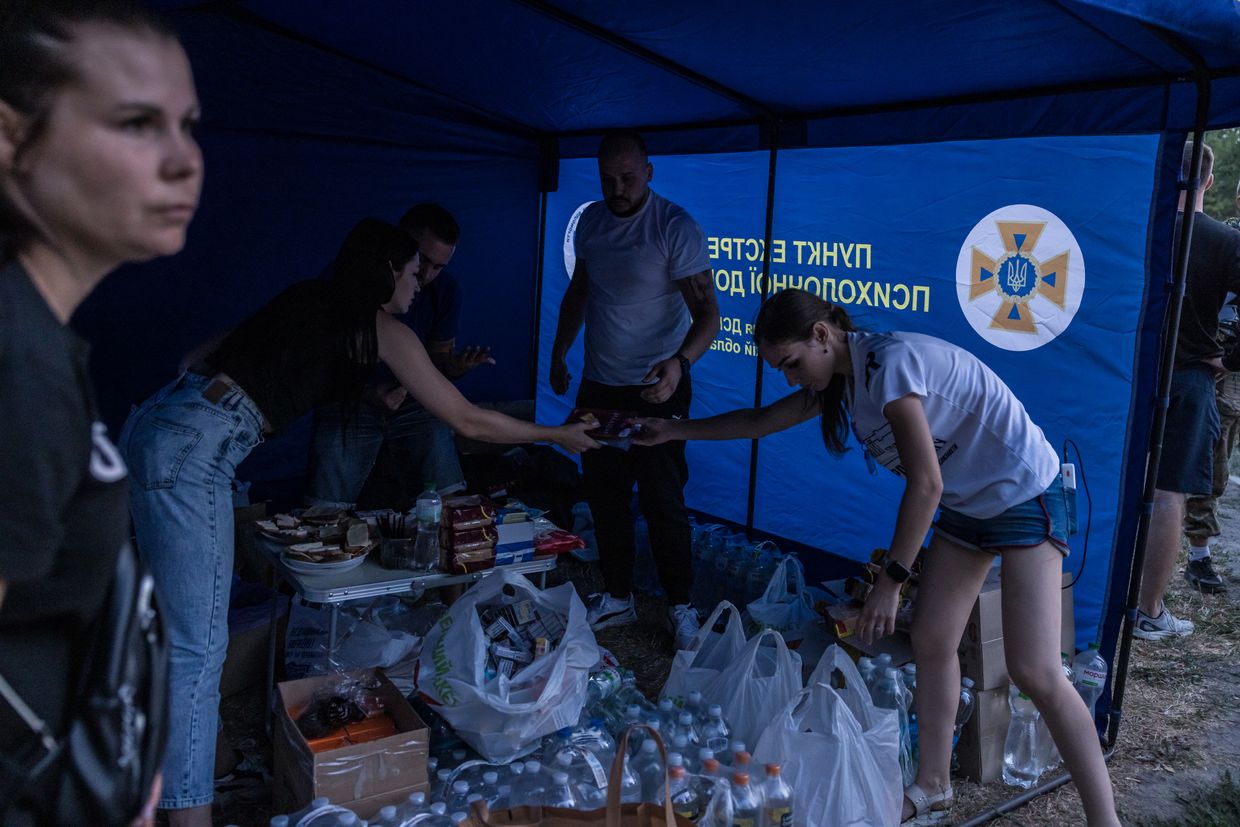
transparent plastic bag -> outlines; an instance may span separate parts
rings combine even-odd
[[[715,679],[703,692],[704,700],[721,705],[725,719],[731,723],[734,738],[753,745],[777,712],[787,704],[802,688],[802,665],[800,656],[789,650],[778,632],[766,630],[753,637],[730,665],[719,673]]]
[[[668,678],[659,694],[661,698],[670,697],[680,706],[691,691],[696,690],[703,692],[704,700],[710,700],[706,692],[722,670],[734,662],[744,648],[746,640],[740,613],[730,602],[722,601],[715,608],[700,629],[688,649],[677,652],[673,660]]]
[[[779,632],[789,646],[794,648],[803,638],[816,616],[804,579],[804,570],[800,561],[792,556],[785,556],[777,565],[762,597],[748,604],[747,610],[755,631],[762,629],[771,629]]]

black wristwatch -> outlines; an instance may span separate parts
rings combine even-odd
[[[910,569],[894,559],[889,554],[884,556],[883,561],[883,570],[888,577],[898,584],[904,582],[910,577],[912,573]]]
[[[691,367],[691,362],[686,356],[679,352],[678,352],[673,355],[679,361],[682,371],[682,375],[689,375]]]

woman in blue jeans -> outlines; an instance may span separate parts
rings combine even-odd
[[[1057,455],[1017,398],[993,372],[968,352],[933,337],[908,333],[876,334],[856,331],[845,311],[804,290],[788,289],[773,296],[761,307],[753,332],[761,357],[801,390],[763,408],[739,410],[700,420],[643,419],[640,443],[655,444],[672,439],[756,439],[819,416],[825,447],[834,457],[842,454],[851,429],[871,459],[906,479],[887,560],[863,608],[858,635],[867,642],[893,632],[900,591],[937,510],[941,512],[922,568],[911,638],[917,667],[920,759],[916,781],[905,790],[903,819],[924,823],[946,817],[952,798],[949,774],[951,739],[959,696],[960,676],[957,648],[973,604],[996,554],[1003,557],[1002,609],[1008,670],[1013,681],[1039,708],[1081,795],[1089,825],[1118,825],[1112,789],[1091,715],[1062,672],[1059,656],[1062,558],[1068,553],[1065,504]]]
[[[410,235],[380,220],[364,219],[351,230],[334,263],[331,277],[292,285],[230,333],[204,361],[155,394],[129,416],[119,444],[132,470],[131,506],[140,553],[152,569],[165,607],[171,645],[170,708],[174,711],[164,769],[163,806],[174,824],[210,824],[220,676],[227,644],[227,608],[233,563],[233,518],[231,488],[237,466],[255,446],[307,412],[329,401],[355,405],[376,362],[385,362],[405,388],[427,408],[468,438],[505,443],[549,441],[575,453],[595,446],[584,423],[552,427],[534,425],[471,405],[433,365],[415,334],[391,315],[405,312],[417,291],[418,248]]]

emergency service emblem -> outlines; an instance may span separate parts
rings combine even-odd
[[[962,246],[957,263],[957,294],[962,311],[974,330],[988,342],[1003,349],[1017,351],[1031,350],[1050,342],[1068,328],[1080,305],[1085,279],[1085,266],[1079,245],[1068,227],[1055,214],[1034,205],[1018,204],[998,208],[975,225]]]

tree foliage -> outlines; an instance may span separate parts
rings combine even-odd
[[[1206,143],[1214,152],[1214,184],[1205,194],[1204,208],[1207,214],[1219,220],[1223,220],[1240,214],[1236,207],[1237,186],[1240,181],[1240,128],[1230,128],[1206,133]]]

